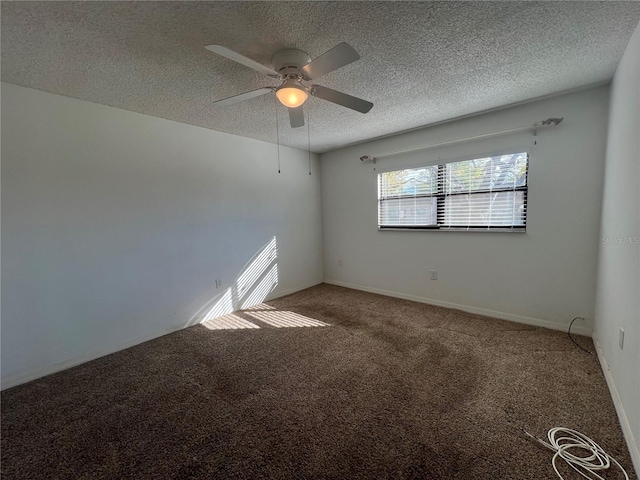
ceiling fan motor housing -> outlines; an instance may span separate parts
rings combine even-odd
[[[305,52],[295,49],[286,49],[277,52],[272,59],[272,63],[274,70],[278,72],[283,76],[294,75],[298,75],[299,69],[311,61],[310,56]]]

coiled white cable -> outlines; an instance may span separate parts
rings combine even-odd
[[[549,443],[538,438],[523,429],[524,433],[544,446],[555,452],[552,461],[552,465],[556,473],[561,480],[564,480],[557,467],[556,463],[559,458],[563,459],[568,465],[585,478],[592,480],[594,477],[599,480],[606,480],[596,472],[610,468],[612,461],[622,472],[626,480],[629,480],[628,474],[619,462],[605,452],[597,443],[587,436],[575,430],[562,427],[556,427],[549,430],[548,435]],[[568,451],[575,449],[586,451],[588,455],[584,456],[576,456]]]

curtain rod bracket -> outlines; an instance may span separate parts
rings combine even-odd
[[[543,126],[551,125],[556,126],[562,122],[564,118],[565,117],[560,117],[558,118],[550,118],[541,122]]]
[[[368,161],[372,161],[375,166],[376,162],[376,157],[368,156],[369,155],[364,155],[360,157],[360,160],[363,162]]]

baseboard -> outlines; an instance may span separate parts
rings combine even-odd
[[[599,361],[609,389],[628,448],[636,472],[640,473],[640,450],[636,441],[628,418],[616,386],[603,350],[598,339],[594,333],[593,340]]]
[[[438,306],[460,310],[470,313],[495,318],[501,319],[532,326],[542,327],[555,330],[563,331],[567,331],[567,325],[557,323],[546,320],[514,314],[448,302],[397,292],[391,291],[329,279],[325,279],[324,283],[387,296]],[[574,324],[572,328],[572,333],[588,336],[592,336],[592,330],[586,327]]]
[[[122,350],[129,348],[194,325],[199,322],[193,324],[183,323],[166,327],[155,333],[143,336],[103,350],[96,351],[51,365],[29,371],[25,373],[2,379],[2,384],[0,389],[3,390],[41,378],[48,375],[62,371]],[[265,301],[272,300],[317,285],[323,282],[317,282],[281,291],[275,291],[268,295]]]
[[[186,327],[182,324],[178,324],[167,327],[155,333],[136,338],[106,349],[92,352],[87,354],[50,365],[6,378],[2,379],[1,391],[3,390],[41,378],[45,376],[65,370],[79,365],[134,346],[174,332]]]
[[[302,286],[299,286],[285,290],[279,291],[281,290],[275,290],[268,295],[265,300],[266,301],[274,300],[274,299],[286,296],[299,291],[319,285],[324,282],[322,280],[316,282],[307,284]]]

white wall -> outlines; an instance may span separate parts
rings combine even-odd
[[[308,152],[282,147],[282,173],[278,175],[275,145],[2,83],[2,387],[13,385],[172,331],[198,320],[234,281],[253,256],[275,236],[278,248],[278,285],[271,297],[305,288],[322,281],[320,192],[317,155],[313,159],[314,175],[308,176]],[[215,289],[215,279],[223,279],[223,288]]]
[[[321,155],[325,282],[453,307],[512,320],[562,329],[576,316],[586,316],[586,322],[574,324],[577,332],[590,333],[593,318],[596,266],[600,217],[602,176],[606,139],[608,87],[601,87],[555,97],[350,147]],[[529,175],[529,214],[526,234],[510,233],[377,231],[376,171],[436,161],[532,145],[534,137],[530,131],[473,141],[382,159],[375,165],[359,162],[359,156],[391,152],[540,122],[548,117],[565,117],[562,125],[538,130],[537,144],[531,151]],[[438,280],[429,280],[429,270],[438,270]]]
[[[636,30],[618,67],[612,84],[604,187],[596,304],[596,316],[594,336],[600,349],[601,359],[634,461],[636,471],[640,472],[640,452],[637,445],[640,435],[640,197],[640,25]],[[620,349],[618,345],[620,327],[625,330],[624,349]]]

